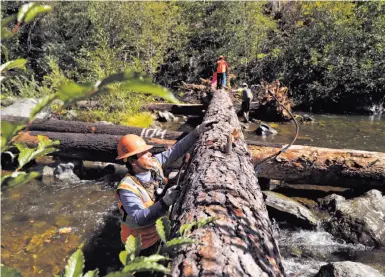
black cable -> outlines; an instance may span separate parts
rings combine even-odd
[[[299,134],[299,127],[298,123],[291,112],[277,99],[273,92],[269,89],[268,91],[271,96],[276,100],[279,105],[283,107],[283,109],[287,111],[291,117],[295,124],[296,128],[296,132],[295,136],[291,142],[285,147],[276,153],[272,155],[265,158],[257,164],[256,164],[254,168],[257,174],[262,164],[268,160],[275,158],[282,153],[284,153],[289,147],[293,145],[297,138]]]

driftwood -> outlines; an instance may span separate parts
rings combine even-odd
[[[283,106],[290,111],[293,105],[294,105],[292,99],[289,98],[288,93],[288,87],[282,87],[279,81],[277,80],[271,83],[263,82],[261,84],[261,88],[263,91],[262,97],[258,99],[259,104],[257,108],[250,110],[250,116],[263,120],[268,121],[290,121],[291,118],[288,112],[270,95],[269,91],[273,93],[278,100]]]
[[[205,118],[220,121],[213,125],[213,129],[202,135],[198,141],[192,154],[192,159],[184,177],[182,197],[177,201],[173,218],[177,224],[184,224],[203,217],[211,216],[217,218],[214,224],[192,232],[200,244],[195,244],[185,247],[173,260],[171,272],[172,276],[284,276],[284,272],[278,247],[273,236],[273,232],[260,189],[250,159],[246,144],[240,135],[232,147],[228,147],[227,140],[235,129],[241,129],[228,94],[221,91],[215,93],[207,112]]]

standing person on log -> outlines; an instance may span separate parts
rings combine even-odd
[[[243,83],[241,88],[237,90],[233,90],[232,92],[235,92],[242,93],[242,99],[241,110],[246,122],[249,122],[249,115],[251,103],[253,96],[252,92],[248,87],[247,83]]]
[[[133,134],[129,134],[122,137],[118,144],[118,155],[117,160],[122,160],[125,162],[129,172],[121,181],[117,189],[117,195],[120,201],[119,208],[122,216],[121,221],[121,237],[123,245],[131,234],[136,237],[140,235],[142,239],[142,249],[147,249],[144,254],[150,254],[156,251],[156,243],[159,239],[155,226],[156,220],[164,215],[168,210],[169,206],[176,201],[179,191],[176,186],[170,187],[159,201],[155,202],[155,193],[158,188],[164,188],[167,180],[164,176],[163,169],[166,165],[170,164],[185,154],[203,132],[207,131],[212,123],[208,121],[199,125],[185,137],[172,146],[170,149],[153,156],[149,151],[153,146],[148,144],[140,137]]]
[[[216,61],[217,71],[216,69],[217,75],[217,89],[222,89],[223,86],[226,86],[226,73],[228,73],[229,69],[227,62],[224,60],[224,56],[222,55],[220,56],[219,57],[217,63]]]

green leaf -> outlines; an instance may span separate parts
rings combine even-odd
[[[19,154],[18,159],[19,165],[18,169],[22,168],[23,166],[32,160],[38,157],[44,156],[53,152],[57,151],[57,150],[54,146],[59,144],[61,142],[57,141],[53,141],[46,137],[39,135],[38,134],[38,138],[39,142],[38,145],[36,149],[32,148],[28,148],[25,144],[19,143],[15,143],[15,145],[18,149],[20,153]]]
[[[99,271],[98,269],[94,269],[96,270],[89,271],[82,277],[98,277],[99,275]]]
[[[26,23],[30,22],[30,21],[38,15],[42,13],[48,12],[48,11],[52,10],[52,7],[48,5],[37,5],[39,6],[34,6],[28,10],[25,16],[24,21]]]
[[[25,127],[25,125],[21,125],[13,124],[9,122],[5,121],[1,121],[1,147],[2,151],[6,150],[6,146],[7,146],[9,142],[12,138],[17,132]]]
[[[96,92],[96,90],[93,85],[87,84],[77,84],[74,82],[70,82],[61,86],[56,93],[56,95],[59,99],[63,101],[65,105],[66,106],[77,101],[82,100],[92,95]]]
[[[25,59],[18,59],[10,61],[9,61],[5,63],[0,66],[0,72],[6,71],[11,69],[15,69],[16,68],[26,70],[25,65],[27,62],[27,60]]]
[[[81,277],[84,266],[84,257],[83,253],[81,249],[78,249],[70,258],[65,268],[65,277]]]
[[[6,277],[22,277],[22,274],[16,269],[5,266],[2,265],[0,271],[1,269],[1,276]]]
[[[127,256],[132,260],[137,256],[138,256],[141,250],[142,244],[141,240],[141,236],[135,237],[131,235],[127,238],[127,240],[125,244],[125,248],[127,252]]]
[[[198,220],[197,224],[197,228],[201,228],[210,223],[215,221],[218,218],[214,217],[210,217],[200,220]]]
[[[171,92],[165,88],[152,82],[150,78],[143,74],[135,72],[129,72],[125,74],[129,74],[133,77],[129,79],[123,84],[123,88],[127,89],[142,93],[147,93],[152,95],[157,96],[169,101],[169,102],[178,104],[179,102]]]
[[[127,265],[132,263],[147,262],[158,262],[164,260],[171,260],[167,257],[162,255],[156,254],[154,254],[148,257],[138,257],[128,263]]]
[[[6,28],[2,27],[1,30],[1,39],[4,40],[8,39],[14,36],[16,34]]]
[[[162,241],[166,243],[169,236],[170,235],[171,227],[170,221],[167,216],[163,216],[156,221],[156,230],[158,234]]]
[[[29,4],[24,4],[19,10],[17,17],[17,21],[20,22],[22,22],[24,18],[31,8],[37,5],[37,3],[27,3]]]
[[[119,254],[119,258],[121,262],[124,266],[127,264],[128,254],[128,252],[126,251],[121,251]]]
[[[32,172],[28,173],[24,172],[16,171],[9,175],[3,176],[1,180],[1,190],[4,190],[13,187],[25,184],[34,179],[40,176],[40,173],[36,172]]]
[[[197,225],[197,222],[195,221],[190,223],[184,224],[180,227],[179,231],[178,231],[181,236],[183,236],[185,233],[196,225]]]
[[[52,103],[58,96],[55,94],[51,94],[44,97],[40,100],[39,101],[32,111],[30,117],[30,122],[34,119],[36,115],[46,107]]]
[[[16,20],[16,14],[13,14],[9,16],[2,19],[1,20],[1,27],[5,27],[6,26],[11,22]],[[3,39],[3,34],[1,36]]]
[[[122,272],[126,272],[131,273],[136,272],[151,271],[155,271],[165,273],[169,273],[170,271],[171,270],[162,265],[154,262],[139,262],[137,263],[130,263],[129,265],[125,266]]]
[[[178,237],[169,241],[165,244],[164,248],[172,248],[179,247],[186,244],[191,244],[196,243],[196,241],[190,238],[186,237]]]

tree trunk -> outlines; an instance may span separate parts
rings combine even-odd
[[[193,234],[199,244],[184,247],[183,251],[178,253],[172,264],[172,276],[285,276],[278,247],[273,235],[273,231],[271,225],[253,167],[250,160],[250,155],[242,134],[239,139],[235,141],[228,154],[224,152],[228,149],[227,139],[235,129],[241,130],[239,123],[228,94],[218,90],[214,95],[205,117],[206,120],[218,120],[219,124],[214,124],[213,129],[201,135],[192,154],[192,158],[185,176],[182,196],[176,204],[174,218],[179,225],[210,216],[218,218],[215,223],[202,229],[195,230]]]
[[[135,134],[145,138],[150,138],[154,137],[162,139],[169,139],[178,140],[185,136],[187,133],[166,130],[155,128],[141,128],[109,124],[103,124],[91,123],[76,121],[50,120],[35,119],[32,124],[27,127],[29,131],[61,132],[70,133],[97,134],[105,134],[122,136],[128,134]],[[14,123],[19,122],[26,124],[29,120],[28,118],[8,116],[3,116],[2,120]]]

